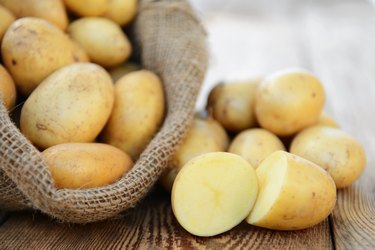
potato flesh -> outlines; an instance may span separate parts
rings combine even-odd
[[[251,165],[237,155],[221,152],[215,152],[202,155],[193,159],[186,164],[178,174],[172,189],[172,205],[173,211],[178,221],[186,230],[195,235],[202,236],[213,236],[224,232],[232,228],[238,224],[247,216],[254,204],[258,190],[257,178],[254,170]]]

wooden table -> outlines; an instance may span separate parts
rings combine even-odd
[[[203,238],[191,236],[179,226],[172,213],[170,203],[170,195],[158,188],[154,189],[136,208],[125,212],[119,219],[85,225],[63,224],[37,212],[19,212],[2,214],[0,226],[0,249],[160,249],[169,248],[248,249],[252,248],[271,249],[375,249],[375,53],[375,10],[370,3],[363,0],[299,1],[272,1],[273,5],[267,5],[265,1],[257,5],[243,1],[243,6],[235,13],[231,13],[234,1],[223,5],[221,9],[216,6],[215,12],[204,12],[203,17],[210,35],[209,42],[212,54],[211,67],[197,105],[201,109],[204,105],[204,100],[210,87],[219,80],[242,79],[288,67],[304,67],[318,75],[324,84],[327,95],[326,110],[336,118],[344,130],[355,136],[365,147],[368,159],[367,167],[360,180],[351,187],[338,191],[338,201],[335,209],[330,217],[317,226],[304,230],[292,232],[279,232],[257,228],[243,223],[229,232],[210,238]]]

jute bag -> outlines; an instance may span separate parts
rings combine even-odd
[[[139,5],[139,12],[135,22],[135,38],[140,50],[141,60],[144,67],[153,71],[160,76],[164,84],[167,103],[167,112],[163,125],[136,162],[132,170],[116,183],[104,187],[88,189],[55,189],[50,173],[39,152],[20,132],[11,121],[4,106],[0,103],[0,209],[16,210],[27,208],[37,209],[53,217],[66,222],[83,223],[101,220],[114,216],[128,208],[132,207],[149,191],[164,169],[188,129],[193,117],[196,98],[207,67],[207,55],[205,43],[205,32],[186,0],[142,0]]]

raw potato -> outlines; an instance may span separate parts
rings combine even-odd
[[[303,70],[284,70],[275,73],[266,78],[260,85],[257,91],[255,109],[257,118],[259,123],[262,127],[279,136],[286,136],[291,135],[307,127],[316,123],[321,113],[325,100],[325,95],[324,90],[319,80],[314,76],[308,72]]]
[[[283,151],[277,151],[265,159],[256,170],[258,178],[260,190],[254,207],[250,214],[246,220],[250,224],[271,229],[280,230],[294,230],[307,228],[317,224],[324,220],[332,211],[336,202],[336,188],[334,182],[328,173],[313,163],[299,157]]]
[[[90,57],[91,61],[106,67],[110,67],[115,66],[125,61],[131,55],[131,44],[119,25],[112,21],[101,17],[85,17],[77,20],[70,24],[68,31],[72,38],[74,40],[80,44]]]
[[[344,188],[349,186],[359,178],[365,167],[366,163],[366,158],[364,150],[360,143],[354,138],[339,129],[322,126],[315,126],[304,130],[296,136],[292,143],[290,150],[291,153],[298,155],[315,163],[330,173],[336,184],[337,188]]]
[[[257,196],[258,190],[258,183],[256,174],[252,166],[241,157],[233,154],[221,152],[203,154],[195,158],[187,163],[178,174],[174,183],[172,191],[172,207],[174,214],[181,226],[193,235],[202,236],[211,236],[219,234],[229,230],[246,218],[253,206]]]
[[[256,126],[256,122],[254,108],[256,91],[259,85],[260,79],[256,79],[249,81],[228,83],[226,84],[220,84],[214,87],[210,93],[208,99],[207,108],[210,113],[212,113],[213,117],[223,125],[223,127],[232,132],[239,132],[245,129]]]
[[[15,85],[11,77],[4,67],[0,64],[0,93],[2,96],[3,102],[8,111],[9,111],[14,107],[16,100],[17,94]]]
[[[136,71],[141,69],[141,66],[137,64],[133,63],[126,63],[115,67],[110,70],[109,71],[110,74],[113,80],[113,82],[115,82],[125,75],[131,72]]]
[[[73,49],[73,57],[75,62],[90,62],[89,56],[88,56],[86,52],[82,47],[82,46],[73,40],[71,40],[71,42]]]
[[[26,17],[17,20],[11,24],[3,38],[2,47],[2,55],[4,64],[13,78],[20,93],[27,96],[49,75],[56,70],[64,66],[74,62],[71,43],[66,35],[58,28],[47,21],[39,18],[31,17]]]
[[[121,149],[130,155],[133,160],[137,158],[153,137],[158,130],[162,122],[164,114],[164,108],[165,104],[163,88],[162,84],[158,76],[151,72],[146,70],[139,70],[141,71],[132,72],[126,75],[117,81],[115,85],[115,102],[113,110],[109,120],[103,132],[102,137],[103,142],[113,145]]]
[[[3,36],[8,28],[15,19],[14,15],[6,8],[0,5],[0,45],[3,37]]]
[[[0,4],[4,6],[12,12],[18,18],[31,16],[32,17],[36,17],[44,19],[54,24],[61,29],[64,30],[67,28],[68,20],[67,15],[64,4],[61,0],[0,0]]]
[[[338,123],[329,115],[325,112],[322,112],[316,124],[315,125],[327,126],[329,127],[338,128],[340,127]]]
[[[165,171],[164,172],[159,179],[159,182],[164,189],[169,192],[173,191],[172,190],[173,184],[178,173],[178,169],[175,167],[171,167],[173,168],[170,168]]]
[[[112,0],[108,2],[108,5],[107,10],[103,16],[112,20],[122,26],[127,24],[131,22],[135,16],[137,11],[137,0]]]
[[[113,183],[130,170],[133,164],[132,160],[127,154],[112,146],[98,143],[66,143],[51,147],[42,152],[42,155],[45,161],[48,166],[55,184],[57,188],[68,188],[77,189],[99,187]]]
[[[114,98],[114,90],[112,81],[108,73],[101,67],[97,65],[89,63],[76,63],[62,68],[53,73],[41,83],[28,98],[23,106],[21,114],[20,127],[23,134],[33,143],[37,146],[43,149],[58,144],[70,142],[92,142],[100,132],[109,118],[113,106]]]
[[[255,168],[268,156],[274,152],[280,150],[284,150],[285,152],[285,147],[279,138],[265,129],[257,128],[255,129],[249,129],[242,132],[235,137],[230,146],[228,152],[240,155],[245,159]]]
[[[80,16],[99,16],[103,15],[106,11],[108,7],[108,0],[64,0],[64,2],[68,9]]]

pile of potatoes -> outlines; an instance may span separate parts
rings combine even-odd
[[[197,116],[190,131],[160,181],[163,187],[171,192],[172,206],[175,216],[182,227],[192,234],[200,236],[213,236],[229,230],[244,220],[251,225],[277,230],[295,230],[310,227],[323,221],[332,211],[336,202],[336,190],[349,186],[359,178],[366,164],[366,159],[364,150],[358,141],[340,129],[338,123],[323,111],[325,100],[325,94],[322,84],[313,74],[301,69],[287,69],[270,74],[264,78],[241,82],[234,82],[215,86],[208,96],[206,118]]]
[[[132,52],[132,46],[124,30],[136,14],[137,0],[99,0],[95,1],[79,0],[51,0],[47,1],[29,0],[0,0],[0,40],[1,44],[0,91],[3,101],[11,116],[19,120],[20,130],[33,145],[40,149],[57,188],[90,188],[106,185],[116,181],[128,171],[160,127],[164,116],[164,93],[162,84],[157,75],[149,71],[141,69],[139,65],[128,61]]]

